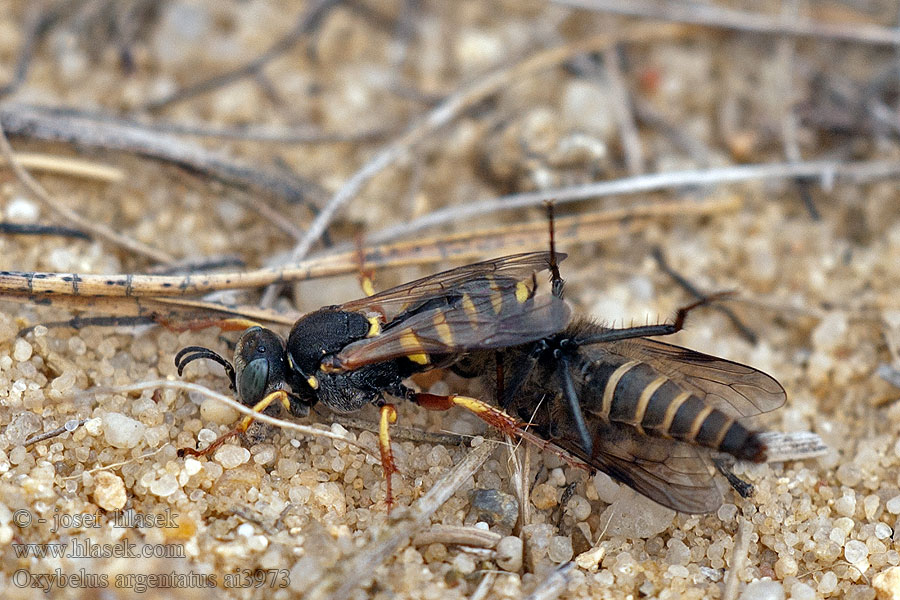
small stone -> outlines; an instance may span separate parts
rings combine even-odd
[[[836,472],[836,477],[841,484],[848,487],[856,487],[860,482],[863,475],[861,469],[856,465],[852,463],[844,463],[839,466]]]
[[[689,577],[690,573],[688,569],[683,565],[670,565],[667,569],[667,575],[674,578],[676,577],[685,578]]]
[[[453,565],[456,570],[463,575],[468,575],[475,571],[476,565],[473,559],[470,555],[463,553],[459,553],[453,560]]]
[[[12,419],[4,432],[8,442],[13,446],[19,446],[24,445],[26,439],[41,428],[41,420],[37,415],[29,411],[24,411]]]
[[[820,594],[825,595],[831,594],[836,589],[838,581],[835,573],[831,571],[826,571],[820,578],[816,589]]]
[[[690,550],[684,542],[674,538],[669,540],[667,544],[668,548],[666,555],[666,563],[675,564],[685,565],[689,563],[691,559],[691,554]]]
[[[36,223],[40,214],[40,209],[37,204],[25,198],[19,197],[15,197],[8,202],[6,209],[6,217],[8,221],[19,223]]]
[[[120,413],[113,412],[103,415],[103,430],[106,441],[111,445],[117,448],[133,448],[140,442],[145,432],[146,427],[140,422],[130,418]]]
[[[330,509],[339,516],[343,515],[346,511],[346,500],[343,488],[334,482],[326,482],[316,485],[313,489],[313,495],[318,503]]]
[[[569,500],[565,508],[568,513],[578,522],[585,521],[591,516],[592,508],[589,501],[580,495],[573,495]]]
[[[600,522],[609,524],[606,528],[608,537],[614,536],[648,538],[658,534],[667,529],[675,517],[675,511],[660,505],[647,498],[636,493],[627,488],[621,488],[620,497],[603,512],[600,517]]]
[[[515,496],[492,489],[477,489],[469,492],[471,506],[470,513],[476,521],[484,521],[487,525],[496,527],[501,534],[509,534],[518,519],[519,511],[519,505]]]
[[[880,522],[875,525],[875,535],[877,539],[881,540],[885,539],[889,537],[894,533],[891,527],[885,523]]]
[[[508,536],[501,539],[496,548],[496,561],[498,566],[505,571],[513,572],[517,572],[521,570],[523,562],[523,556],[524,544],[521,538],[514,536]]]
[[[895,566],[887,569],[875,575],[872,581],[873,588],[875,589],[878,600],[900,600],[900,567]]]
[[[837,513],[845,517],[852,517],[855,511],[856,505],[856,499],[855,495],[852,491],[846,493],[841,497],[836,500],[834,505]]]
[[[828,351],[833,349],[845,341],[848,327],[847,315],[839,311],[835,311],[827,314],[813,331],[812,336],[812,342],[815,349],[822,351]]]
[[[816,591],[808,584],[801,582],[794,582],[790,589],[791,600],[816,600]]]
[[[16,361],[21,362],[27,361],[31,358],[33,351],[33,347],[29,342],[22,338],[18,338],[15,343],[13,353],[13,357]]]
[[[211,423],[219,425],[227,425],[236,421],[240,414],[232,407],[218,400],[211,398],[207,398],[200,404],[200,415],[204,423]]]
[[[248,449],[236,445],[230,444],[221,447],[215,454],[215,459],[224,469],[232,469],[248,461],[250,457],[250,453]]]
[[[761,579],[749,583],[739,597],[742,600],[784,600],[785,594],[783,587],[780,583],[767,579]]]
[[[190,457],[185,459],[184,464],[184,470],[190,477],[197,473],[202,469],[202,462]]]
[[[556,530],[555,526],[544,523],[542,524],[530,524],[522,527],[522,536],[525,542],[525,557],[527,569],[533,572],[537,572],[550,565],[547,552],[551,538]]]
[[[94,502],[100,507],[107,511],[121,510],[127,501],[127,497],[123,480],[118,476],[107,471],[100,471],[94,475],[95,487],[93,494]]]
[[[778,579],[782,580],[787,577],[796,575],[798,571],[798,566],[796,560],[790,556],[783,556],[777,560],[774,566],[775,573]]]
[[[553,536],[550,540],[548,548],[548,558],[555,563],[561,563],[569,561],[574,554],[571,537],[567,536]]]
[[[84,428],[87,433],[92,436],[97,436],[102,432],[103,428],[103,420],[100,418],[93,418],[87,420],[84,425]]]
[[[868,555],[868,549],[865,543],[858,540],[849,540],[844,547],[844,555],[848,562],[852,564],[857,564],[865,560]]]
[[[900,496],[896,496],[886,501],[886,510],[892,514],[896,515],[900,513]]]
[[[556,506],[558,502],[557,490],[558,489],[546,483],[542,483],[535,487],[531,495],[531,500],[535,507],[540,510],[544,510],[552,508]]]
[[[717,515],[720,520],[726,523],[732,522],[736,516],[738,510],[736,505],[728,503],[724,503],[718,508]]]
[[[152,482],[149,488],[152,493],[160,497],[166,497],[176,492],[179,488],[178,482],[174,475],[167,473],[158,479]]]
[[[432,543],[426,547],[423,553],[424,560],[428,563],[439,563],[444,561],[448,554],[446,546],[440,543]]]

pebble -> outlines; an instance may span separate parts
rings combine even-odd
[[[795,582],[790,588],[791,600],[816,600],[816,591],[808,584],[801,582]]]
[[[179,488],[178,482],[174,475],[168,473],[152,482],[149,488],[152,493],[160,497],[166,497],[176,492]]]
[[[247,462],[250,458],[250,452],[245,448],[232,444],[228,444],[223,446],[215,452],[215,459],[224,469],[231,469]]]
[[[675,516],[675,511],[660,505],[627,489],[623,489],[622,497],[608,507],[600,516],[600,522],[609,524],[607,528],[607,536],[615,536],[649,538],[666,530],[672,522]]]
[[[544,510],[552,508],[556,506],[558,502],[557,489],[553,486],[543,482],[535,487],[531,495],[531,500],[535,507],[540,510]]]
[[[473,559],[470,555],[463,553],[459,553],[453,560],[453,565],[456,570],[463,575],[468,575],[474,572],[476,567],[475,561]]]
[[[732,522],[736,516],[738,510],[736,505],[728,503],[724,503],[718,508],[717,515],[720,520],[726,523]]]
[[[550,540],[548,548],[548,557],[555,563],[561,563],[569,561],[574,554],[571,537],[567,536],[553,536]]]
[[[812,333],[812,340],[814,348],[821,351],[828,351],[833,349],[845,341],[848,327],[847,315],[839,311],[834,311],[826,315]]]
[[[238,419],[239,415],[238,411],[226,404],[218,400],[211,398],[207,398],[200,404],[200,415],[204,423],[213,423],[219,425],[227,425],[233,423]]]
[[[858,540],[849,540],[844,547],[844,555],[848,562],[852,564],[857,564],[865,560],[868,555],[868,549],[865,543]]]
[[[852,517],[855,511],[856,505],[856,497],[852,491],[848,491],[840,498],[836,500],[834,505],[837,513],[845,517]]]
[[[35,203],[25,198],[19,197],[15,197],[8,202],[6,209],[6,217],[8,221],[19,223],[36,223],[40,215],[40,207]]]
[[[133,448],[138,445],[142,438],[146,429],[145,425],[120,413],[113,412],[107,413],[103,416],[103,430],[106,441],[111,445],[117,448]]]
[[[521,570],[523,562],[523,556],[524,544],[521,538],[514,536],[507,536],[500,540],[496,548],[496,561],[498,566],[505,571],[513,572],[517,572]]]
[[[825,595],[832,593],[836,589],[838,581],[835,573],[831,571],[826,571],[820,578],[817,586],[817,590],[820,594]]]
[[[93,494],[94,502],[100,507],[107,511],[121,510],[127,501],[127,497],[123,480],[118,476],[107,471],[100,471],[94,475],[95,487]]]
[[[886,501],[886,510],[892,514],[896,515],[900,513],[900,496],[896,496]]]
[[[476,489],[469,493],[471,505],[470,514],[474,516],[475,520],[484,522],[490,526],[494,526],[504,533],[510,533],[518,520],[519,506],[517,499],[513,495],[504,493],[494,489]]]
[[[41,420],[37,415],[29,411],[25,411],[14,417],[4,431],[6,438],[10,445],[15,446],[19,446],[23,445],[28,437],[41,429]]]
[[[880,600],[900,600],[900,567],[895,566],[887,569],[875,575],[872,581],[873,588],[875,589],[876,597]]]
[[[202,469],[202,463],[194,458],[189,457],[184,460],[184,470],[190,477],[197,473]]]
[[[15,343],[13,353],[13,357],[16,361],[21,362],[27,361],[31,358],[33,351],[33,347],[29,342],[22,338],[18,338]]]
[[[767,579],[761,579],[749,583],[739,597],[742,600],[784,600],[785,594],[783,587],[780,583]]]

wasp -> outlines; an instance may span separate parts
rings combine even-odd
[[[209,348],[193,346],[182,349],[174,358],[180,376],[188,363],[205,357],[223,365],[239,400],[259,412],[284,409],[294,416],[305,417],[316,403],[339,413],[350,413],[372,403],[381,408],[380,444],[382,463],[388,484],[388,506],[391,502],[390,476],[394,471],[387,424],[396,421],[396,411],[384,395],[416,401],[432,397],[414,392],[403,383],[410,376],[433,368],[450,366],[470,352],[491,351],[543,339],[565,328],[571,312],[561,297],[551,294],[538,295],[537,273],[552,267],[550,252],[530,252],[474,263],[432,275],[344,304],[324,307],[297,320],[285,341],[273,331],[259,326],[248,327],[238,339],[232,363]],[[183,452],[196,455],[211,452],[228,438],[246,430],[253,418],[248,416],[237,427],[200,452],[189,448]]]

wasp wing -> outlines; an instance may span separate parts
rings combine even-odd
[[[503,281],[520,281],[529,278],[535,273],[550,268],[551,252],[543,251],[516,254],[485,261],[473,263],[425,277],[388,289],[370,296],[345,303],[339,306],[340,310],[364,313],[368,315],[378,315],[382,322],[389,322],[429,300],[452,295],[462,285],[477,279],[486,279],[493,277]],[[567,255],[563,253],[556,253],[557,261],[562,261]]]
[[[502,348],[538,340],[561,331],[569,321],[570,309],[562,299],[551,295],[530,297],[522,301],[517,300],[514,293],[468,293],[449,305],[423,310],[404,318],[396,325],[375,336],[349,344],[334,357],[333,366],[349,370],[369,364],[402,357],[423,354],[437,355],[478,350]],[[485,287],[472,284],[462,289],[468,289]]]
[[[626,425],[604,422],[591,428],[595,440],[592,457],[586,457],[575,428],[565,427],[553,443],[586,463],[662,505],[680,512],[695,514],[708,513],[717,509],[722,503],[722,494],[712,475],[710,462],[705,455],[705,450],[678,441],[651,437],[638,434],[634,429]],[[597,425],[598,421],[591,420],[591,425]]]
[[[696,394],[716,408],[735,418],[749,417],[774,410],[782,406],[786,399],[785,391],[778,381],[765,373],[746,365],[704,354],[685,348],[645,338],[637,338],[602,344],[603,350],[650,364],[662,374],[668,376],[686,390]]]

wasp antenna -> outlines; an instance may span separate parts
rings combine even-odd
[[[195,360],[206,358],[218,363],[224,367],[232,385],[235,386],[235,371],[233,365],[227,360],[217,353],[207,348],[199,346],[189,346],[178,352],[175,357],[175,363],[179,376],[181,376],[186,365]]]
[[[549,230],[550,257],[551,289],[553,295],[560,298],[563,296],[564,281],[561,276],[559,269],[555,241],[555,230],[554,203],[552,200],[545,203],[547,214]]]

